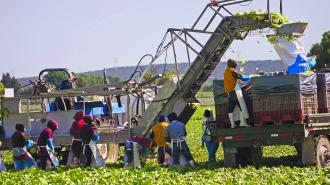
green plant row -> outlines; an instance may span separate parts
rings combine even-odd
[[[313,166],[309,167],[301,167],[297,166],[295,160],[296,151],[294,147],[290,146],[281,146],[265,147],[263,151],[264,155],[261,168],[256,170],[254,166],[241,167],[234,169],[223,167],[223,151],[221,145],[217,153],[217,163],[207,164],[207,153],[206,148],[201,148],[201,142],[203,113],[206,107],[199,107],[187,125],[188,137],[187,136],[188,144],[197,163],[196,168],[186,167],[181,167],[169,168],[159,167],[155,158],[148,159],[145,166],[140,169],[136,169],[124,168],[121,161],[98,169],[94,169],[81,167],[77,168],[71,168],[61,167],[55,170],[45,172],[38,169],[33,169],[21,172],[13,170],[11,151],[6,151],[4,155],[4,159],[9,169],[7,172],[0,172],[0,184],[36,184],[40,185],[59,184],[63,185],[68,184],[116,184],[120,185],[127,184],[141,184],[145,185],[168,184],[195,184],[199,185],[204,184],[280,184],[330,184],[330,169],[324,169]],[[213,109],[215,107],[208,107]]]

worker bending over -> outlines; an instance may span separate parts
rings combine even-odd
[[[194,167],[194,163],[192,155],[190,151],[186,142],[185,138],[187,135],[185,124],[177,120],[178,118],[176,113],[172,112],[167,116],[169,120],[170,124],[167,128],[166,132],[166,136],[165,136],[167,141],[171,141],[172,150],[173,164],[174,166],[180,164],[180,153],[184,154],[183,155],[191,166]]]
[[[79,164],[80,157],[82,153],[83,145],[83,143],[80,135],[80,131],[81,129],[84,125],[85,124],[83,119],[84,115],[82,111],[78,111],[74,116],[75,121],[73,122],[71,127],[70,130],[70,134],[72,137],[72,142],[69,154],[67,165],[70,166],[74,166]]]
[[[39,166],[41,168],[44,170],[51,169],[53,165],[53,167],[57,167],[59,164],[58,158],[55,155],[53,140],[53,135],[54,131],[60,129],[56,120],[50,120],[47,124],[47,128],[44,129],[41,133],[38,139],[37,146],[38,144],[38,155],[40,159]]]
[[[249,126],[246,122],[246,120],[243,113],[236,93],[235,88],[237,84],[237,80],[239,79],[243,81],[247,81],[251,78],[250,77],[245,75],[239,74],[235,69],[237,65],[236,61],[230,58],[227,62],[227,67],[224,73],[224,89],[225,93],[227,93],[229,99],[229,103],[228,114],[231,126],[231,129],[235,127],[233,112],[237,105],[240,109],[240,126],[242,126],[249,127]]]
[[[168,126],[169,125],[167,121],[166,120],[166,116],[162,114],[159,117],[158,122],[153,126],[152,131],[150,135],[151,139],[153,139],[153,142],[157,145],[158,149],[158,164],[163,165],[170,165],[170,161],[166,161],[165,158],[166,154],[170,156],[171,156],[171,150],[169,146],[169,144],[165,139],[165,135],[166,129]]]
[[[12,142],[13,148],[12,150],[13,154],[14,166],[16,170],[23,170],[25,169],[37,167],[37,165],[34,159],[31,155],[27,150],[27,149],[32,147],[33,146],[33,142],[32,141],[27,139],[25,132],[26,129],[25,129],[23,124],[16,124],[16,127],[15,125],[16,130],[12,136]]]
[[[84,162],[85,166],[96,167],[104,166],[105,162],[101,156],[97,147],[97,143],[100,139],[100,135],[96,133],[96,128],[94,124],[93,125],[93,120],[91,116],[88,115],[83,118],[85,123],[84,124],[80,131],[80,136],[83,142],[83,150]]]

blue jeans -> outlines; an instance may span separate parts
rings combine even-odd
[[[182,153],[188,162],[189,161],[193,160],[192,154],[191,153],[186,142],[187,141],[182,141],[180,142],[173,142],[173,150],[172,148],[173,152],[173,165],[179,165],[180,163],[180,152],[182,152]]]
[[[208,160],[209,162],[217,160],[216,159],[216,153],[219,147],[219,142],[206,142],[206,147],[208,151]]]

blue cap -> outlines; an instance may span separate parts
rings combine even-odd
[[[159,122],[165,122],[166,120],[166,116],[163,114],[161,114],[158,119]]]

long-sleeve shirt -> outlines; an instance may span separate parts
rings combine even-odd
[[[168,141],[172,140],[179,139],[186,137],[187,133],[186,131],[185,124],[179,121],[175,120],[174,121],[173,120],[169,126],[168,126],[166,131],[166,135],[165,139]]]
[[[227,67],[227,68],[224,73],[224,91],[227,93],[229,93],[234,90],[235,87],[237,83],[237,79],[241,79],[242,77],[242,75],[238,73],[235,69],[236,68]]]

